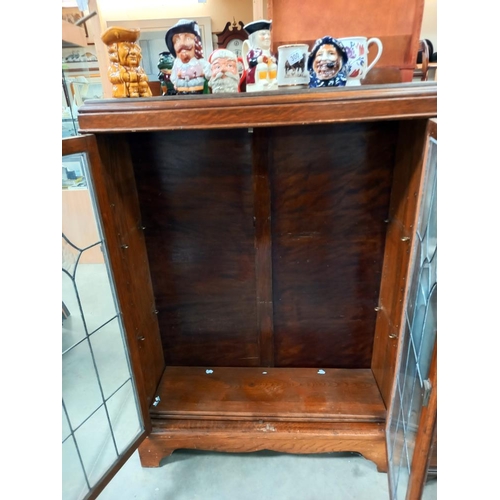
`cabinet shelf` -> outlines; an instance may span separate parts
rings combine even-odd
[[[328,369],[321,370],[309,368],[215,367],[170,367],[165,369],[159,388],[160,403],[150,409],[151,417],[156,418],[230,420],[253,420],[257,418],[269,421],[286,421],[290,422],[311,421],[338,422],[384,422],[386,410],[372,373],[370,369]]]

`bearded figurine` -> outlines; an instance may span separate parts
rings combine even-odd
[[[230,93],[239,92],[239,84],[240,78],[238,70],[238,58],[232,51],[225,49],[217,49],[210,55],[209,60],[211,67],[211,77],[208,84],[214,94],[217,93]]]
[[[210,64],[204,59],[201,41],[201,33],[197,22],[191,20],[181,19],[172,27],[166,32],[165,41],[169,51],[175,58],[170,79],[173,84],[177,94],[197,94],[208,93],[208,87],[207,83],[211,76]]]

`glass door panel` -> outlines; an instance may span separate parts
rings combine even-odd
[[[411,473],[416,439],[419,428],[420,419],[430,388],[428,379],[437,332],[437,226],[436,219],[437,197],[437,141],[430,136],[422,199],[413,250],[413,263],[409,281],[409,288],[402,331],[402,353],[396,380],[396,391],[388,426],[387,441],[391,500],[406,500]]]
[[[83,152],[62,157],[62,389],[63,500],[74,500],[96,498],[93,489],[140,437],[145,428],[141,414],[117,297],[108,260],[106,245],[95,205],[87,154]]]

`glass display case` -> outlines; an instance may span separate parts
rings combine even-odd
[[[69,137],[76,136],[78,132],[78,111],[82,104],[88,99],[99,99],[103,97],[103,91],[96,52],[94,46],[88,45],[83,47],[77,46],[63,46],[62,51],[62,137]]]

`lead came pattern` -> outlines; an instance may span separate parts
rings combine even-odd
[[[424,380],[428,377],[432,352],[437,330],[437,155],[437,142],[431,138],[420,215],[417,227],[414,252],[415,257],[413,271],[410,282],[408,300],[405,311],[404,346],[408,346],[408,351],[404,349],[400,367],[398,372],[396,398],[394,403],[399,410],[398,420],[394,434],[394,443],[389,437],[389,459],[392,463],[394,472],[390,486],[393,500],[403,500],[406,495],[416,436],[422,405],[424,386]],[[390,428],[395,429],[392,421]]]
[[[87,241],[78,232],[78,220],[65,229],[75,236],[75,242],[63,232],[62,239],[62,286],[63,308],[62,339],[62,392],[63,396],[62,439],[63,453],[62,488],[64,500],[85,499],[93,487],[116,462],[120,456],[144,429],[140,418],[119,310],[108,265],[106,249],[95,208],[92,215],[96,230],[97,240]],[[85,178],[89,179],[87,156],[82,153],[63,157],[63,165],[82,164]],[[95,251],[92,258],[88,255],[96,247],[102,248],[102,258],[96,262]],[[92,185],[82,188],[93,199]]]

